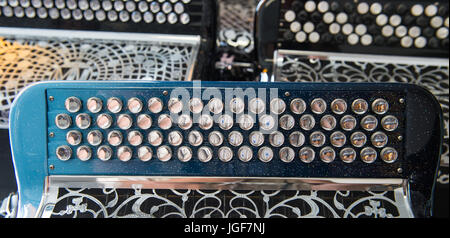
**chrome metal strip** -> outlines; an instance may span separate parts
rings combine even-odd
[[[59,37],[81,39],[91,39],[114,40],[127,40],[151,42],[178,43],[183,45],[188,44],[196,45],[200,44],[201,37],[196,35],[183,35],[139,33],[117,32],[84,31],[74,30],[66,30],[44,29],[25,28],[5,27],[0,27],[0,36],[41,37]]]
[[[230,190],[244,190],[248,189],[255,190],[275,189],[290,190],[328,190],[332,191],[337,190],[376,191],[390,191],[403,186],[405,180],[393,178],[391,179],[339,178],[287,178],[271,177],[267,178],[237,177],[157,177],[135,176],[48,176],[48,187],[68,187],[99,188],[134,188],[138,186],[143,189],[151,188],[152,189],[207,189]]]

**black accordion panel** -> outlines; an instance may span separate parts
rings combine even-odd
[[[448,1],[319,1],[308,1],[286,0],[284,1],[263,1],[260,5],[257,16],[257,37],[259,41],[258,48],[264,56],[270,58],[272,49],[286,49],[316,51],[377,54],[386,55],[419,56],[434,57],[448,57],[449,44],[448,33],[449,22]]]

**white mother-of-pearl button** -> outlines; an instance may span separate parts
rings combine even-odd
[[[448,37],[449,31],[448,33],[448,28],[442,27],[438,29],[436,33],[436,37],[440,39],[444,39]]]
[[[422,36],[417,38],[416,38],[414,42],[415,47],[418,48],[422,48],[426,46],[427,42],[426,38]]]
[[[395,35],[400,38],[406,35],[408,30],[407,29],[406,27],[401,25],[402,26],[398,26],[395,30]]]
[[[436,28],[441,27],[444,21],[442,17],[438,16],[434,16],[430,21],[430,25],[434,28]]]
[[[380,3],[376,2],[377,3],[373,3],[370,8],[370,12],[374,15],[380,14],[382,10],[382,5]]]
[[[346,14],[342,12],[340,13],[336,16],[336,21],[341,24],[345,24],[347,22],[348,18],[347,14]]]
[[[419,35],[420,37],[421,32],[421,28],[417,27],[418,26],[414,26],[410,28],[408,32],[409,36],[410,36],[414,38],[418,37]]]
[[[296,15],[294,11],[290,10],[288,11],[284,14],[284,18],[287,22],[291,22],[295,20]]]
[[[334,21],[335,17],[333,13],[331,12],[326,12],[323,16],[323,20],[325,23],[330,24]]]
[[[355,29],[355,33],[357,33],[359,35],[364,35],[367,31],[367,27],[365,25],[361,24],[360,24],[358,25],[357,25]]]
[[[408,36],[406,36],[402,38],[401,41],[401,43],[400,41],[402,47],[407,48],[411,47],[413,44],[413,39],[410,37]]]
[[[387,24],[388,20],[388,18],[385,14],[381,14],[377,16],[376,20],[376,24],[379,26],[385,26],[383,25]]]
[[[296,33],[300,31],[301,29],[301,24],[299,22],[296,21],[292,23],[291,22],[290,29],[293,33]]]
[[[422,5],[418,4],[414,5],[411,9],[411,14],[414,16],[419,16],[423,13],[423,9],[424,10]]]
[[[300,43],[306,42],[305,41],[307,37],[306,33],[302,31],[300,32],[298,32],[295,36],[296,41]]]
[[[316,7],[316,3],[313,1],[307,1],[304,6],[304,7],[307,12],[311,12],[315,11]]]
[[[342,32],[346,35],[351,35],[349,34],[353,33],[353,26],[350,24],[349,23],[345,24],[342,28]]]
[[[358,35],[357,35],[353,33],[354,34],[349,35],[347,40],[349,44],[354,45],[355,45],[359,42],[359,38]]]
[[[332,34],[338,34],[340,32],[340,28],[341,28],[339,24],[335,23],[332,23],[329,27],[329,32]]]
[[[435,16],[438,10],[438,9],[436,5],[428,5],[425,9],[425,15],[429,16],[430,17]]]
[[[324,13],[328,11],[329,9],[329,3],[325,1],[322,1],[317,4],[317,8],[319,12]]]
[[[357,10],[359,14],[366,14],[369,10],[369,5],[365,2],[361,2],[363,3],[359,3],[357,7]]]
[[[320,35],[316,32],[312,32],[309,36],[308,38],[311,43],[317,43],[320,39]]]
[[[373,37],[370,35],[366,34],[362,36],[361,39],[361,44],[365,46],[367,46],[371,44],[373,40]]]
[[[402,18],[398,15],[393,15],[389,18],[389,22],[392,26],[396,26],[400,25],[400,24],[402,20]]]
[[[312,33],[310,32],[314,31],[315,28],[313,23],[309,22],[306,22],[303,26],[303,30],[307,33]]]
[[[382,30],[382,35],[385,37],[390,37],[394,32],[394,28],[391,26],[389,25],[387,25],[383,27]]]

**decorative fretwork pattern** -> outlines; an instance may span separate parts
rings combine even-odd
[[[183,44],[177,43],[124,40],[77,39],[69,38],[24,38],[14,37],[0,38],[0,127],[6,128],[8,124],[8,114],[12,102],[21,89],[34,82],[50,80],[152,80],[181,81],[190,80],[190,73],[197,51],[197,46],[190,44]]]
[[[175,190],[129,189],[79,189],[59,188],[59,193],[51,217],[106,217],[110,218],[141,217],[163,218],[167,217],[178,218],[243,218],[247,217],[254,218],[269,218],[273,217],[286,218],[325,217],[338,218],[360,218],[364,217],[379,218],[406,217],[408,213],[404,211],[402,201],[397,201],[393,191],[387,192],[311,191],[239,191],[201,190]]]

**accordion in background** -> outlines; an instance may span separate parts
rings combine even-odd
[[[216,28],[216,5],[214,1],[205,0],[149,1],[120,0],[116,1],[80,0],[0,0],[0,82],[1,86],[0,99],[0,127],[7,128],[9,108],[13,100],[22,88],[34,82],[52,80],[150,80],[189,81],[195,78],[199,79],[211,73],[208,59],[214,56]]]

